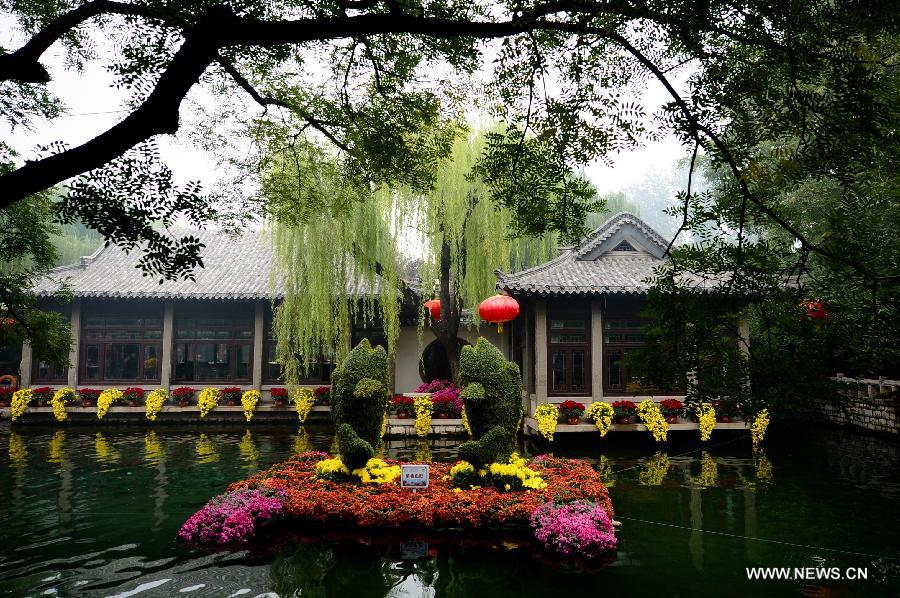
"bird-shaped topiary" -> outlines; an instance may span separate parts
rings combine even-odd
[[[475,345],[463,347],[460,358],[459,385],[462,389],[461,396],[466,412],[473,439],[460,445],[459,458],[479,467],[495,462],[506,462],[516,448],[516,437],[524,412],[522,402],[522,384],[519,366],[506,360],[498,349],[483,337],[478,339]]]
[[[369,452],[374,453],[374,447],[379,447],[384,416],[391,394],[390,373],[387,354],[383,348],[379,346],[373,348],[366,338],[352,349],[345,360],[332,372],[331,405],[331,413],[338,436],[339,450],[346,460],[349,453],[357,456]],[[370,448],[367,452],[356,440],[367,443]],[[350,432],[341,429],[345,424],[351,428]]]

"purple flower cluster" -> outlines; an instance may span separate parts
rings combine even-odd
[[[454,386],[451,380],[432,380],[432,381],[423,383],[416,388],[414,392],[419,393],[434,393],[449,387]]]
[[[204,544],[226,544],[246,542],[254,533],[256,523],[282,514],[284,493],[258,490],[240,490],[223,494],[212,499],[184,523],[178,533],[178,537],[185,541],[195,540]]]
[[[610,517],[603,506],[592,502],[580,500],[562,504],[550,502],[540,506],[532,513],[532,527],[535,537],[548,549],[564,555],[578,554],[588,556],[596,556],[602,553],[616,548],[617,542]]]
[[[452,381],[446,380],[435,380],[425,383],[416,388],[415,392],[420,393],[431,393],[431,399],[435,406],[436,410],[440,410],[457,413],[460,413],[463,407],[462,401],[460,395],[460,390]]]

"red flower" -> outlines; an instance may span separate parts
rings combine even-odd
[[[410,407],[414,406],[414,399],[415,398],[401,395],[397,395],[392,398],[392,403],[394,406],[403,408]]]
[[[271,396],[274,398],[286,398],[288,394],[288,390],[284,388],[272,388],[270,391]]]
[[[636,415],[637,407],[634,402],[626,400],[621,400],[619,401],[615,401],[612,405],[614,412],[614,416],[619,417],[632,417]]]
[[[188,399],[192,398],[196,391],[193,387],[180,387],[172,390],[172,395],[173,399],[179,400]]]
[[[676,416],[680,414],[683,410],[683,404],[680,400],[674,399],[667,399],[660,401],[659,405],[662,411],[666,414],[670,416]]]
[[[331,388],[330,386],[319,386],[314,390],[314,394],[317,398],[318,397],[325,394],[330,394]]]
[[[137,387],[128,387],[123,392],[123,398],[126,400],[139,400],[143,397],[144,393],[144,389]]]
[[[98,389],[84,388],[78,390],[79,396],[83,399],[87,399],[96,400],[102,392]]]
[[[52,397],[54,393],[53,389],[46,387],[41,387],[32,389],[33,396],[36,400],[41,401],[49,401]]]
[[[220,390],[220,400],[228,402],[236,402],[240,400],[242,393],[241,387],[227,387]]]
[[[559,408],[563,410],[579,410],[583,412],[585,409],[585,405],[581,403],[571,400],[566,400],[560,404]]]

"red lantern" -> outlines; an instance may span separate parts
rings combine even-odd
[[[828,320],[829,316],[828,308],[820,301],[816,300],[811,300],[801,304],[801,307],[805,308],[806,315],[809,319],[817,324]]]
[[[431,317],[435,320],[440,321],[441,309],[440,300],[436,299],[432,299],[424,303],[425,307],[430,311]]]
[[[519,313],[520,310],[518,302],[510,296],[497,294],[482,301],[479,307],[479,314],[482,319],[488,322],[498,324],[498,333],[502,333],[503,329],[503,323],[513,320]]]

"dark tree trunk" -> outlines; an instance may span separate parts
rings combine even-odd
[[[458,381],[460,348],[457,338],[460,322],[460,310],[456,303],[455,295],[451,280],[451,249],[445,238],[441,245],[440,268],[440,286],[439,297],[441,305],[441,318],[439,322],[433,324],[433,329],[438,339],[445,350],[450,368],[451,375],[454,382]]]

